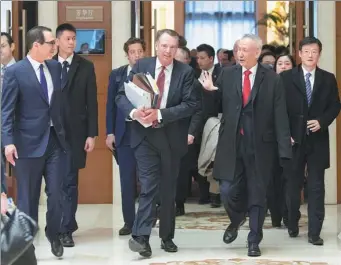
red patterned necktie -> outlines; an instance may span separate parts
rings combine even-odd
[[[249,78],[252,73],[250,70],[246,70],[244,73],[243,91],[242,92],[243,107],[245,107],[247,105],[251,92],[251,85],[250,78]],[[243,136],[244,134],[243,128],[241,128],[240,132]]]
[[[159,74],[156,82],[159,89],[159,94],[156,109],[160,109],[162,99],[164,91],[165,79],[165,68],[163,65],[162,68]],[[158,121],[154,121],[153,123],[153,127],[156,127],[158,125]]]

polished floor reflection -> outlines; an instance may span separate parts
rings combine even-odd
[[[160,249],[157,229],[154,229],[151,239],[153,254],[152,258],[147,260],[140,259],[135,253],[131,253],[128,247],[128,237],[119,237],[117,232],[122,224],[120,206],[104,205],[81,205],[78,212],[79,228],[75,235],[76,248],[65,248],[63,260],[57,260],[50,251],[49,244],[41,231],[35,243],[39,265],[119,265],[137,264],[146,265],[153,264],[157,265],[206,264],[268,264],[325,265],[341,265],[341,240],[337,237],[341,230],[341,206],[326,206],[326,216],[322,236],[326,244],[322,247],[313,246],[307,243],[307,235],[303,225],[301,236],[293,240],[288,237],[286,230],[282,229],[264,229],[264,241],[261,244],[262,255],[261,260],[253,261],[248,258],[246,246],[247,230],[242,228],[236,241],[230,245],[225,245],[222,240],[223,230],[216,229],[208,230],[199,229],[194,227],[179,227],[176,232],[175,242],[179,248],[179,252],[174,254],[166,253]],[[192,204],[186,206],[187,212],[201,212],[212,210],[206,206],[200,206]],[[43,205],[40,210],[40,227],[44,228],[45,208]],[[301,263],[294,263],[294,261],[301,261]],[[194,261],[189,263],[183,261]]]

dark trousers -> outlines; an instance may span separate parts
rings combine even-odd
[[[75,168],[72,157],[72,152],[70,151],[67,155],[67,174],[65,174],[65,178],[63,184],[63,192],[64,194],[62,206],[62,211],[63,213],[62,218],[61,233],[73,233],[78,229],[78,225],[76,219],[76,214],[78,206],[78,182],[79,170],[76,166]]]
[[[325,214],[325,205],[324,207],[325,191],[324,176],[325,170],[311,160],[311,154],[314,152],[311,141],[312,141],[311,136],[307,136],[307,140],[301,145],[295,145],[293,148],[292,171],[287,173],[287,185],[286,189],[289,221],[288,228],[292,230],[297,229],[300,216],[301,193],[304,183],[304,179],[305,165],[307,165],[308,176],[307,181],[308,203],[308,236],[315,238],[319,237],[321,232]]]
[[[66,155],[60,145],[53,127],[51,127],[48,145],[44,155],[42,157],[32,158],[21,158],[19,157],[14,168],[17,180],[17,207],[38,222],[38,210],[41,187],[42,180],[42,176],[44,176],[46,186],[45,191],[47,195],[46,232],[47,237],[51,240],[53,240],[58,237],[62,216],[62,210],[61,205],[63,196],[62,185],[64,177],[66,173]]]
[[[180,163],[180,167],[179,174],[177,182],[176,201],[177,204],[184,204],[187,198],[189,189],[189,185],[191,181],[193,176],[197,178],[198,176],[198,158],[200,150],[200,144],[195,143],[188,146],[188,151],[185,156],[183,156]]]
[[[220,194],[225,208],[233,226],[237,227],[245,217],[247,212],[249,213],[249,223],[250,231],[248,237],[248,242],[259,244],[262,239],[263,235],[262,229],[265,217],[265,212],[267,188],[267,183],[264,183],[262,176],[257,175],[255,160],[255,155],[248,152],[247,153],[242,139],[238,143],[236,166],[234,179],[232,182],[225,180],[220,180]]]
[[[3,150],[1,150],[1,192],[3,192],[7,194],[7,182],[5,174],[6,168],[6,160],[5,156],[3,152]]]
[[[159,193],[160,202],[162,207],[160,207],[160,222],[159,237],[165,240],[174,238],[175,224],[175,205],[176,183],[180,161],[180,157],[172,153],[164,128],[158,129],[150,129],[146,138],[136,147],[134,151],[136,159],[138,171],[138,175],[141,187],[139,199],[139,204],[135,219],[134,225],[132,231],[132,236],[144,236],[149,237],[151,232],[156,213],[156,195]]]
[[[271,215],[272,224],[276,226],[277,225],[281,225],[282,219],[287,221],[288,215],[285,197],[285,180],[283,174],[283,170],[279,163],[275,165],[275,171],[273,177],[270,181],[268,188],[267,195],[267,206],[270,211]]]
[[[123,218],[125,224],[132,228],[134,223],[135,217],[135,204],[136,182],[136,160],[134,154],[134,150],[128,145],[122,145],[117,148],[118,159],[120,174],[121,192],[122,208]]]

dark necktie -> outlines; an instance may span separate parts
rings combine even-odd
[[[49,102],[48,89],[46,78],[44,71],[44,65],[42,64],[40,64],[40,81],[41,87],[43,91],[43,93],[47,101]]]
[[[305,82],[306,90],[307,98],[308,106],[310,106],[311,102],[312,92],[311,83],[310,81],[311,73],[307,73],[305,76]]]
[[[65,87],[68,80],[68,71],[69,63],[66,61],[63,62],[62,71],[61,81],[62,83],[62,88],[64,88]]]

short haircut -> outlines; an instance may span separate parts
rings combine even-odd
[[[186,47],[187,45],[187,41],[183,36],[179,36],[179,47]]]
[[[274,53],[276,52],[276,47],[272,45],[266,44],[265,43],[262,47],[262,50],[268,50]]]
[[[32,49],[33,45],[34,42],[38,42],[39,44],[43,44],[45,43],[45,39],[44,34],[45,31],[52,32],[52,31],[50,28],[42,26],[38,26],[34,27],[27,32],[26,41],[26,43],[28,50]]]
[[[228,59],[230,62],[233,56],[234,56],[233,51],[234,50],[226,50],[225,49],[224,54],[228,55]]]
[[[283,45],[281,45],[275,48],[275,53],[277,56],[280,55],[285,54],[289,54],[289,48]]]
[[[207,52],[205,53],[209,56],[207,57],[214,57],[215,55],[215,51],[213,47],[207,44],[203,44],[199,45],[196,49],[197,49],[197,52]]]
[[[280,54],[276,59],[274,65],[274,69],[276,73],[277,71],[277,66],[278,60],[282,57],[287,56],[291,62],[293,67],[297,66],[296,65],[295,61],[292,55],[288,53],[282,53],[284,54]]]
[[[1,32],[1,36],[5,36],[7,39],[8,44],[11,46],[14,42],[13,38],[12,37],[9,33],[5,32]]]
[[[258,60],[261,64],[263,59],[265,56],[271,56],[275,58],[276,60],[276,56],[273,52],[269,51],[267,52],[265,52],[260,55],[258,59]]]
[[[159,41],[160,37],[165,34],[167,34],[178,39],[179,42],[180,38],[179,34],[175,31],[171,29],[161,29],[163,30],[158,30],[156,34],[155,42]]]
[[[129,48],[130,45],[135,44],[139,44],[137,43],[141,44],[143,50],[145,51],[146,49],[146,44],[144,40],[139,38],[132,37],[128,39],[124,44],[123,48],[125,53],[128,54]]]
[[[59,25],[56,30],[56,37],[59,38],[65,30],[66,31],[70,31],[75,33],[76,35],[76,29],[72,24],[66,23],[62,23],[64,24]]]
[[[186,54],[184,53],[186,53],[189,60],[191,58],[190,54],[190,50],[186,47],[180,47],[177,49],[180,49],[182,53]]]
[[[261,50],[263,45],[262,42],[261,38],[258,36],[254,34],[245,34],[241,39],[241,40],[246,39],[250,39],[254,41],[254,43],[255,41],[257,45],[260,50]]]
[[[319,48],[319,52],[323,51],[322,50],[322,44],[320,40],[314,37],[306,37],[300,41],[299,44],[299,50],[302,51],[303,46],[311,44],[317,44]]]

